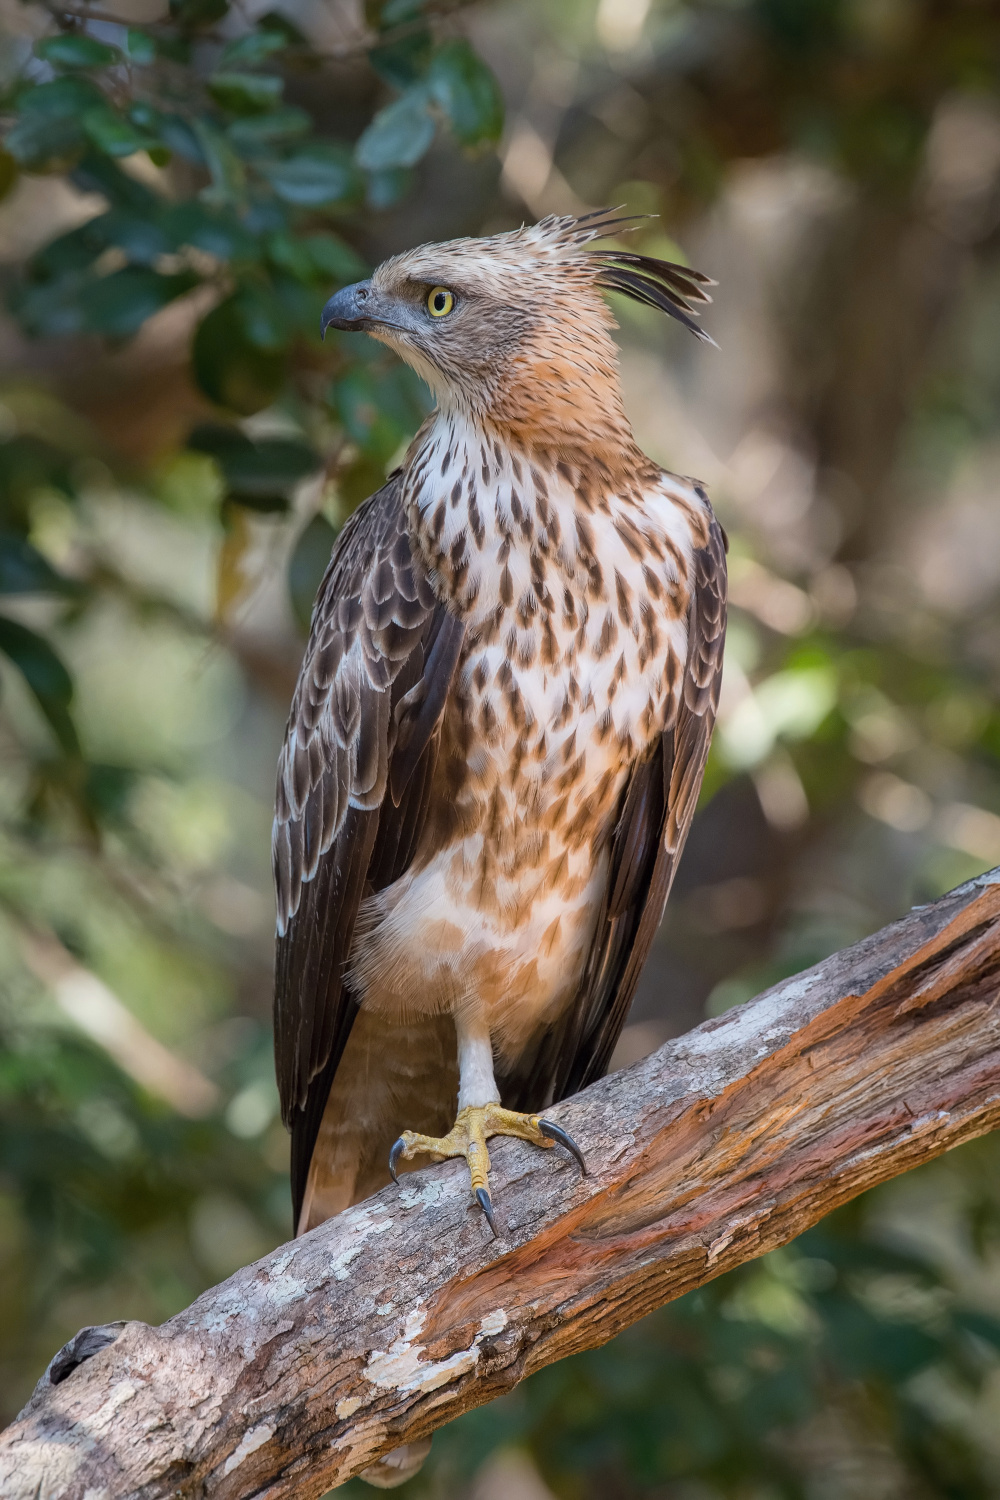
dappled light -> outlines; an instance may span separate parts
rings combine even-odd
[[[620,1068],[1000,862],[1000,14],[975,0],[731,0],[503,0],[229,4],[227,0],[31,1],[0,6],[2,121],[0,159],[0,584],[0,1420],[12,1421],[54,1352],[83,1325],[133,1317],[155,1325],[291,1235],[288,1140],[279,1118],[270,1025],[274,912],[269,861],[275,764],[317,588],[343,523],[395,466],[432,404],[424,384],[380,344],[319,325],[330,294],[420,241],[499,232],[544,215],[622,204],[641,215],[627,248],[700,268],[718,282],[700,320],[718,350],[612,290],[626,405],[638,442],[659,464],[703,481],[729,537],[730,623],[717,731],[691,836],[612,1068]],[[438,1432],[425,1470],[400,1493],[418,1500],[986,1500],[1000,1490],[1000,1151],[987,1137],[860,1197],[794,1241],[695,1290],[600,1348],[568,1357]]]

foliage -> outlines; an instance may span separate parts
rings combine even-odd
[[[409,7],[400,27],[397,5],[376,6],[363,50],[397,97],[380,109],[355,142],[323,134],[304,109],[285,102],[286,85],[326,61],[291,22],[270,11],[251,27],[222,1],[173,5],[169,19],[143,28],[96,24],[109,41],[84,29],[74,11],[52,10],[53,29],[36,42],[6,91],[8,192],[20,172],[64,174],[76,188],[101,195],[105,210],[45,244],[30,260],[10,302],[22,326],[35,337],[92,334],[114,341],[128,339],[168,304],[199,292],[209,303],[192,333],[192,373],[203,394],[230,419],[227,426],[196,427],[188,444],[216,460],[226,486],[225,504],[283,510],[289,488],[310,472],[336,477],[339,459],[325,431],[339,414],[351,433],[355,470],[367,477],[407,433],[415,400],[411,383],[396,369],[373,384],[346,350],[327,388],[318,352],[320,309],[333,288],[364,274],[364,263],[340,232],[373,200],[384,206],[406,189],[406,174],[428,151],[440,123],[470,150],[496,141],[503,120],[499,92],[491,73],[464,39],[436,38],[419,5]],[[9,622],[0,633],[0,648],[22,671],[67,753],[73,753],[68,680],[38,640]],[[0,532],[0,579],[5,592],[34,591],[65,586],[26,541],[30,519],[21,489]],[[254,445],[231,421],[286,402],[298,433]],[[399,388],[399,395],[381,403],[379,420],[361,416],[361,402],[382,396],[379,383]],[[35,463],[58,470],[61,455],[37,453]],[[306,438],[310,432],[326,438],[323,455]],[[140,157],[149,171],[127,170]]]
[[[664,224],[723,282],[710,317],[724,354],[698,356],[631,306],[616,308],[635,370],[628,399],[655,394],[642,438],[663,463],[705,475],[730,532],[734,603],[723,708],[700,815],[636,1015],[659,1036],[725,1008],[1000,858],[1000,665],[995,484],[1000,378],[996,120],[1000,33],[995,9],[969,0],[861,5],[842,0],[667,0],[655,5],[494,2],[473,21],[426,0],[373,0],[356,23],[293,4],[257,17],[225,0],[173,0],[143,24],[109,20],[115,9],[30,2],[18,9],[1,74],[0,224],[30,223],[1,268],[9,313],[25,342],[0,352],[0,1351],[4,1417],[11,1416],[55,1347],[81,1324],[126,1315],[158,1319],[288,1234],[285,1137],[277,1120],[267,1021],[271,947],[266,858],[270,780],[302,631],[337,528],[394,464],[427,407],[420,384],[375,345],[318,330],[322,303],[390,250],[423,239],[505,226],[576,199],[662,213],[636,243],[676,257]],[[996,1146],[984,1142],[840,1213],[788,1249],[716,1282],[602,1350],[565,1362],[443,1432],[412,1495],[462,1495],[489,1450],[524,1447],[555,1492],[568,1497],[983,1497],[998,1491],[989,1402],[996,1400]],[[221,1091],[217,1109],[188,1119],[122,1071],[24,957],[39,932],[101,980],[158,1041],[196,1063]],[[496,190],[502,93],[480,49],[497,65],[513,121]]]
[[[163,1317],[194,1295],[204,1282],[237,1267],[227,1257],[239,1242],[248,1259],[266,1250],[284,1223],[284,1175],[267,1167],[256,1150],[212,1121],[186,1121],[136,1088],[102,1052],[72,1036],[6,1034],[0,1054],[0,1160],[5,1168],[0,1204],[2,1217],[3,1317],[0,1363],[7,1380],[18,1379],[26,1357],[40,1370],[53,1353],[49,1328],[39,1337],[48,1300],[71,1286],[97,1287],[114,1279],[118,1312],[107,1306],[106,1317],[128,1316],[129,1306]],[[218,1223],[228,1224],[229,1246],[219,1245]]]
[[[993,1374],[1000,1343],[1000,1320],[963,1305],[940,1271],[921,1256],[887,1248],[871,1231],[863,1205],[833,1215],[787,1248],[741,1268],[659,1312],[603,1349],[548,1368],[509,1397],[463,1418],[436,1438],[432,1468],[400,1493],[412,1497],[450,1494],[496,1448],[515,1445],[527,1448],[557,1495],[638,1496],[683,1493],[670,1485],[700,1479],[709,1494],[782,1496],[792,1500],[814,1493],[816,1461],[824,1450],[836,1461],[845,1430],[869,1445],[882,1483],[908,1495],[987,1497],[996,1492],[954,1404],[946,1417],[930,1395],[938,1390],[975,1393]],[[995,1170],[996,1150],[986,1152]]]
[[[11,1000],[0,1015],[3,1309],[6,1409],[75,1318],[75,1289],[109,1287],[147,1316],[165,1316],[218,1276],[287,1233],[286,1146],[277,1120],[268,1031],[257,1017],[225,1018],[251,929],[257,946],[246,967],[266,975],[265,810],[230,786],[192,776],[193,747],[212,740],[222,695],[238,714],[242,688],[233,665],[219,663],[185,706],[172,689],[226,631],[245,591],[257,525],[287,528],[288,606],[303,629],[335,534],[348,512],[378,483],[427,410],[419,383],[377,351],[319,336],[319,310],[334,289],[367,274],[356,240],[365,216],[396,203],[439,132],[472,154],[495,142],[503,117],[494,77],[456,27],[415,5],[373,5],[344,62],[276,11],[253,22],[223,0],[180,0],[158,19],[136,27],[35,4],[9,50],[15,66],[4,76],[1,190],[53,179],[99,206],[37,246],[7,284],[8,308],[30,339],[90,341],[98,363],[169,309],[179,310],[194,411],[166,447],[134,465],[110,433],[37,386],[8,383],[0,408],[0,653],[14,671],[4,674],[8,768],[0,843],[0,909]],[[221,1087],[225,1112],[187,1123],[78,1038],[17,960],[23,937],[37,930],[56,937],[153,1020],[159,1034],[193,1049]],[[124,507],[162,530],[161,540],[216,554],[214,599],[140,578],[114,546]],[[134,644],[132,698],[113,684],[110,715],[77,682],[100,674],[98,636],[111,631],[124,678],[123,641]],[[351,68],[367,70],[367,102],[345,119],[302,106]],[[229,873],[215,872],[218,849],[229,849]]]

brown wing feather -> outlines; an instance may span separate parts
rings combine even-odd
[[[358,1009],[344,972],[362,896],[398,880],[410,863],[424,822],[439,740],[439,725],[462,642],[463,626],[438,601],[412,553],[395,477],[355,513],[340,535],[317,598],[310,635],[279,760],[272,852],[278,911],[274,1013],[276,1069],[283,1116],[292,1133],[292,1193],[297,1222],[315,1140],[334,1075]]]
[[[694,554],[692,596],[688,622],[688,655],[680,706],[673,726],[663,733],[651,756],[635,765],[624,795],[612,843],[607,891],[578,1001],[564,1023],[550,1030],[533,1056],[499,1080],[505,1105],[535,1111],[580,1089],[604,1074],[628,1014],[637,983],[662,916],[697,803],[718,704],[726,620],[725,534],[713,517],[707,544]]]

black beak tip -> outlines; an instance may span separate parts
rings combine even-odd
[[[343,288],[331,297],[322,310],[320,323],[321,329],[321,338],[325,339],[326,330],[331,327],[348,331],[363,331],[365,323],[361,302],[368,298],[368,282],[354,284]]]
[[[332,297],[322,311],[320,322],[320,328],[321,340],[325,341],[326,333],[331,326],[336,327],[343,326],[343,320],[338,315],[338,310],[333,305],[336,299]]]

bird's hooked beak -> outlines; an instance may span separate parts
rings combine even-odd
[[[370,280],[363,280],[341,289],[332,296],[324,307],[321,316],[321,337],[325,338],[328,327],[350,331],[363,331],[377,320],[372,315],[373,311],[374,289]]]

